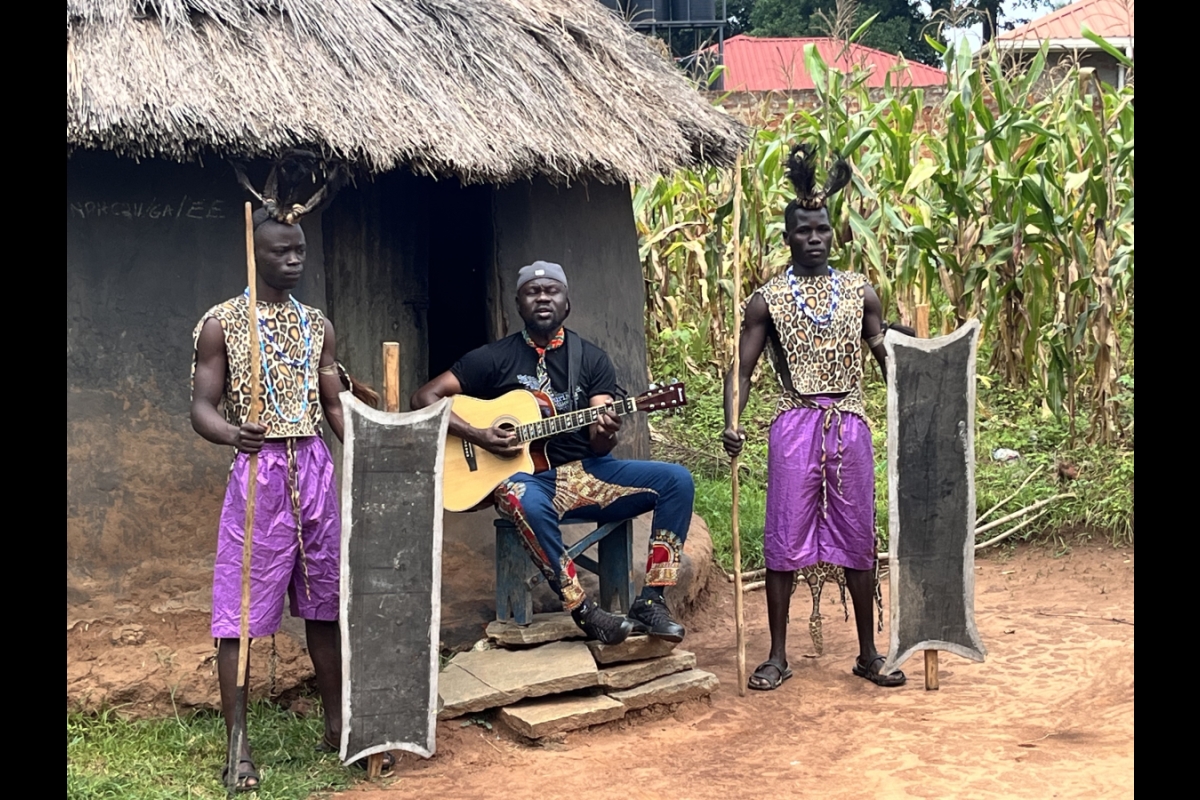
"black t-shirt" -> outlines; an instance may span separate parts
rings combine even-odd
[[[537,390],[537,351],[525,342],[522,333],[518,332],[493,343],[476,349],[463,356],[450,370],[459,381],[464,394],[484,400],[494,399],[514,389]],[[577,384],[573,389],[576,409],[587,408],[591,397],[604,394],[618,397],[614,368],[607,354],[597,346],[580,338],[583,349]],[[587,427],[550,438],[546,444],[546,454],[552,467],[595,456],[589,445],[589,433]],[[558,413],[572,411],[571,394],[568,390],[568,343],[546,353],[546,366],[553,387],[549,395]]]

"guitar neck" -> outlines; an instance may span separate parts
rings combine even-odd
[[[637,410],[635,398],[627,398],[608,405],[593,407],[550,417],[517,428],[518,441],[528,442],[569,432],[585,427],[596,422],[600,414],[605,412],[620,416],[629,415]]]

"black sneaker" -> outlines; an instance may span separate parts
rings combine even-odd
[[[685,628],[671,618],[670,613],[663,598],[656,598],[651,600],[639,597],[635,600],[632,608],[628,616],[634,623],[636,630],[658,638],[677,643],[682,641],[685,635]]]
[[[631,634],[633,627],[633,623],[625,617],[619,616],[606,611],[596,604],[586,600],[583,605],[572,612],[573,619],[583,632],[591,639],[607,645],[614,645],[623,642]]]

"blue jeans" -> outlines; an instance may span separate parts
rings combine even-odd
[[[662,462],[618,460],[608,455],[572,462],[538,474],[518,473],[499,486],[494,494],[499,512],[513,523],[533,561],[562,600],[567,612],[579,607],[586,598],[564,544],[560,524],[586,522],[604,524],[634,517],[653,510],[653,517],[645,586],[670,586],[676,582],[683,547],[691,521],[695,484],[689,471],[680,465]]]

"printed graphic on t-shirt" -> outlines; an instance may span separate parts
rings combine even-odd
[[[571,410],[570,405],[570,395],[566,392],[559,392],[551,390],[546,393],[550,398],[554,405],[557,412],[560,413]],[[528,390],[535,391],[540,390],[538,379],[534,376],[521,374],[517,376],[518,382]],[[575,393],[577,397],[581,392],[580,388],[576,387]]]

